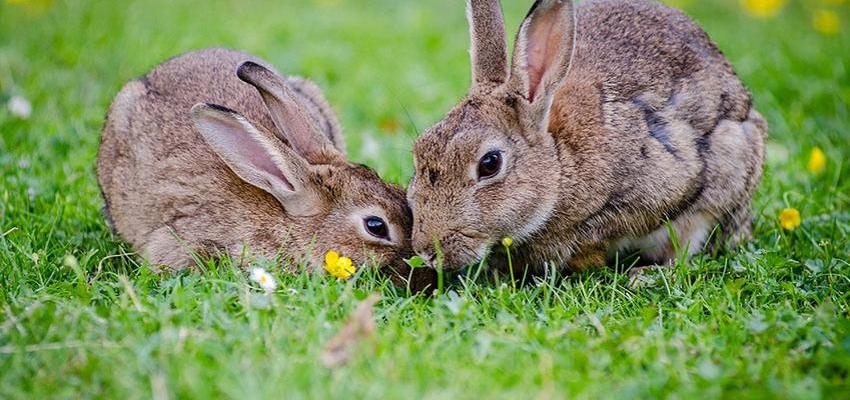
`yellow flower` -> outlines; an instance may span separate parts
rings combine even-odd
[[[348,279],[356,272],[356,268],[353,264],[351,259],[347,257],[341,257],[336,251],[328,251],[325,256],[325,270],[332,276],[342,279]]]
[[[816,31],[827,36],[833,36],[839,33],[840,27],[840,20],[838,14],[834,11],[827,9],[820,9],[815,11],[812,21],[813,26]]]
[[[801,225],[801,218],[800,214],[798,210],[794,208],[786,208],[780,213],[779,218],[780,224],[782,228],[789,231],[792,231]]]
[[[506,237],[501,240],[501,244],[505,247],[509,247],[511,246],[513,242],[511,237]]]
[[[785,4],[786,0],[741,0],[741,4],[746,11],[752,15],[761,18],[771,18],[777,16]]]
[[[810,172],[816,175],[821,173],[825,170],[827,159],[825,153],[818,147],[816,147],[811,150],[810,156],[807,167]]]

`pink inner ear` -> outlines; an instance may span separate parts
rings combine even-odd
[[[294,190],[292,185],[274,161],[270,153],[258,143],[251,139],[242,137],[244,138],[235,138],[236,149],[245,160],[251,164],[257,169],[266,173],[280,180],[288,190]]]
[[[235,169],[237,173],[255,171],[252,175],[256,176],[256,172],[263,172],[277,179],[289,190],[294,190],[293,186],[283,173],[272,157],[271,153],[267,150],[256,140],[250,137],[245,131],[245,127],[234,121],[223,121],[218,118],[205,121],[212,124],[207,131],[208,140],[212,140],[219,154]],[[248,182],[255,185],[259,182]]]
[[[552,67],[556,67],[558,63],[558,50],[560,42],[565,35],[564,30],[568,27],[560,25],[558,16],[563,5],[555,5],[533,17],[532,21],[528,29],[527,38],[526,62],[529,81],[529,91],[528,100],[533,102],[545,75]]]

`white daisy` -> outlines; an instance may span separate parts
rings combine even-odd
[[[277,287],[277,283],[273,276],[264,269],[262,268],[255,268],[251,270],[250,276],[250,280],[259,284],[261,288],[267,292],[273,292]]]

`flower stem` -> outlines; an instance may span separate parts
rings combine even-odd
[[[512,265],[512,261],[510,249],[510,246],[506,245],[504,245],[504,247],[506,251],[509,270],[509,272],[511,279],[512,287],[515,292],[516,288],[516,281]]]

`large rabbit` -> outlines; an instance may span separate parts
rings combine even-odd
[[[325,252],[332,249],[360,263],[376,261],[392,268],[397,282],[409,272],[401,258],[410,255],[410,213],[401,188],[385,183],[369,168],[346,161],[341,133],[334,114],[315,85],[301,78],[282,77],[256,58],[233,50],[209,49],[181,55],[158,66],[145,76],[128,83],[115,98],[107,115],[97,165],[98,178],[106,203],[107,215],[116,231],[156,267],[179,269],[190,265],[193,254],[274,257],[279,254],[307,261],[314,269],[322,265]],[[432,274],[418,272],[413,286],[426,283]]]
[[[575,7],[570,1],[538,0],[519,28],[512,62],[509,68],[502,14],[498,0],[471,0],[468,6],[472,49],[472,86],[467,96],[440,122],[423,133],[414,145],[415,175],[407,194],[414,214],[413,249],[429,261],[441,250],[445,269],[453,269],[480,260],[501,237],[513,237],[513,264],[540,271],[546,262],[575,271],[606,263],[606,257],[626,248],[641,252],[643,262],[663,264],[676,257],[675,247],[693,253],[702,250],[712,235],[732,246],[751,235],[750,202],[761,176],[767,125],[752,105],[751,96],[720,51],[701,28],[680,12],[648,0],[588,0]],[[679,242],[674,245],[667,228],[673,229]],[[505,257],[491,257],[497,265]]]

